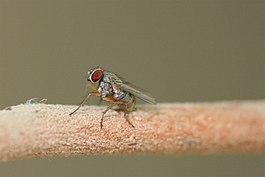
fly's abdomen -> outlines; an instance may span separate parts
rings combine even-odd
[[[114,94],[114,99],[121,101],[125,102],[123,103],[125,104],[121,104],[118,106],[122,109],[127,112],[131,112],[135,110],[135,99],[134,95],[133,95],[128,92],[121,90],[120,91]]]
[[[119,100],[117,101],[122,101],[126,103],[128,103],[131,99],[131,95],[127,92],[124,91],[120,89],[116,90],[114,90],[114,96],[113,94],[114,99]]]

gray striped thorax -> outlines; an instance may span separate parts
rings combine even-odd
[[[101,94],[102,97],[108,97],[112,96],[115,100],[120,101],[129,102],[131,98],[130,94],[129,93],[125,91],[120,88],[116,87],[114,89],[113,85],[118,82],[120,82],[121,81],[116,79],[118,78],[113,77],[113,75],[111,73],[105,72],[103,77],[101,81],[100,82],[98,90]]]

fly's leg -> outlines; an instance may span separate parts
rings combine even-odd
[[[85,98],[78,106],[74,111],[69,114],[71,116],[72,115],[79,110],[88,99],[91,95],[96,96],[100,96],[100,93],[98,92],[89,92],[87,96]]]
[[[100,121],[101,130],[103,127],[103,121],[104,115],[115,105],[112,104],[110,105],[104,110],[101,118],[101,123]]]
[[[134,128],[136,127],[130,122],[129,117],[129,112],[126,110],[128,110],[128,106],[126,103],[124,113],[124,117],[129,124]]]
[[[136,127],[130,122],[129,117],[129,113],[126,111],[124,111],[124,117],[126,120],[130,125],[131,126],[134,128]]]
[[[85,99],[81,102],[75,110],[69,114],[71,116],[72,115],[80,109],[82,105],[86,102],[90,95],[91,94],[88,94]]]
[[[108,110],[112,108],[112,106],[117,105],[121,105],[126,107],[123,108],[122,109],[124,113],[124,117],[129,124],[134,128],[136,127],[129,121],[128,116],[129,110],[128,112],[127,104],[122,101],[118,101],[111,97],[106,97],[102,99],[105,101],[107,101],[112,103],[113,104],[109,106],[103,113],[101,124],[101,129],[102,127],[102,123],[104,115]]]

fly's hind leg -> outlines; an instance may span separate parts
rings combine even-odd
[[[101,119],[101,123],[100,121],[101,130],[103,127],[103,120],[106,113],[111,109],[113,109],[111,108],[115,105],[113,104],[109,105],[102,113],[103,113]],[[136,127],[130,122],[129,117],[129,112],[125,111],[124,111],[124,116],[125,120],[129,123],[130,127],[131,125],[134,129]]]
[[[129,117],[129,112],[125,111],[124,112],[124,117],[125,119],[130,125],[131,126],[134,128],[136,127],[130,122]]]
[[[129,124],[134,128],[136,127],[129,121],[128,116],[129,112],[126,103],[125,103],[122,101],[118,101],[116,100],[112,97],[107,97],[103,98],[104,101],[108,101],[108,102],[112,103],[103,113],[101,121],[101,129],[103,125],[102,124],[105,113],[115,105],[119,105],[121,108],[121,109],[124,113],[124,117]]]

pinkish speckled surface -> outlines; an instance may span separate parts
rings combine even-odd
[[[134,130],[125,120],[122,114],[112,110],[107,113],[104,119],[103,129],[100,129],[100,118],[105,107],[85,106],[72,116],[68,115],[76,106],[40,104],[19,105],[11,107],[11,110],[6,110],[0,111],[0,160],[7,160],[38,156],[46,156],[61,155],[65,156],[83,154],[127,154],[132,153],[139,154],[148,153],[175,154],[198,153],[222,153],[245,152],[265,152],[265,101],[253,101],[251,102],[223,102],[215,103],[159,104],[153,107],[146,106],[139,109],[130,115],[130,120],[135,126]]]

